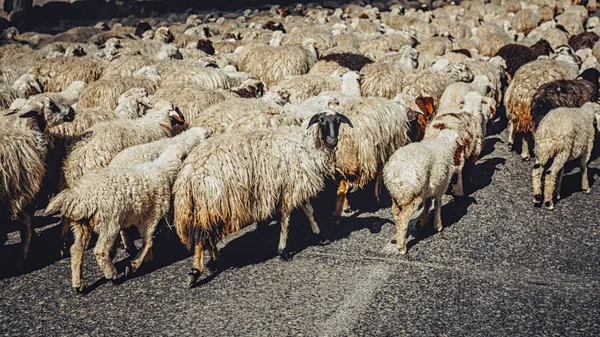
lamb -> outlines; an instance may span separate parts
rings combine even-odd
[[[27,259],[33,231],[31,219],[34,210],[29,206],[40,191],[46,171],[45,159],[52,142],[46,137],[48,128],[74,120],[74,111],[69,107],[57,105],[50,99],[45,97],[38,100],[28,102],[18,110],[12,110],[3,116],[0,131],[1,144],[0,149],[0,178],[2,182],[0,186],[0,205],[1,213],[7,215],[11,221],[19,220],[25,225],[21,230],[21,240],[23,244],[23,260]]]
[[[334,175],[333,156],[342,122],[352,127],[351,120],[341,114],[329,110],[312,116],[305,131],[298,126],[267,130],[258,130],[242,133],[231,133],[209,138],[193,150],[185,161],[173,187],[175,224],[180,241],[189,249],[194,248],[193,266],[188,283],[191,287],[199,278],[203,270],[204,248],[208,248],[214,261],[218,257],[217,242],[225,236],[253,223],[267,220],[277,208],[281,213],[281,229],[278,252],[282,259],[289,260],[291,256],[286,249],[290,212],[300,205],[309,220],[313,233],[320,234],[309,200],[325,187],[325,178]],[[318,128],[309,128],[318,123]]]
[[[301,75],[307,73],[317,60],[317,52],[314,46],[314,40],[307,39],[302,46],[295,45],[283,46],[248,46],[236,51],[238,55],[237,61],[239,70],[253,74],[257,76],[265,83],[267,87],[273,86],[286,76],[291,75]]]
[[[478,91],[473,91],[468,93],[464,96],[463,101],[456,105],[442,106],[433,119],[425,131],[425,139],[432,138],[438,135],[440,130],[449,129],[457,131],[459,135],[457,142],[457,149],[454,158],[455,173],[457,174],[457,180],[453,185],[453,193],[457,196],[464,196],[463,175],[471,182],[471,170],[481,153],[486,132],[486,126],[488,121],[494,117],[496,102],[491,98],[482,96]]]
[[[447,62],[441,61],[430,69],[406,74],[403,81],[402,92],[416,97],[421,96],[427,96],[435,98],[438,103],[446,87],[452,83],[461,81],[464,82],[471,82],[473,79],[473,74],[470,70],[467,64],[462,62],[450,64],[446,64]]]
[[[436,137],[407,145],[398,149],[389,159],[383,170],[383,180],[393,200],[392,211],[397,228],[396,246],[400,254],[407,254],[406,240],[409,220],[413,213],[418,209],[420,204],[423,203],[423,210],[419,217],[418,224],[423,226],[427,218],[432,201],[435,200],[435,207],[434,228],[439,232],[443,227],[441,220],[441,200],[449,184],[454,171],[453,158],[456,148],[457,132],[453,130],[442,130]]]
[[[53,198],[46,209],[46,214],[61,212],[63,217],[69,220],[76,240],[71,247],[72,288],[80,294],[84,289],[82,264],[84,251],[88,245],[93,231],[100,235],[93,251],[98,263],[104,274],[105,278],[114,282],[117,278],[117,271],[110,257],[110,251],[121,230],[134,226],[138,229],[143,241],[143,247],[129,263],[125,275],[136,272],[139,268],[153,245],[153,235],[161,218],[169,211],[172,186],[186,154],[184,146],[180,144],[174,144],[164,149],[161,155],[154,161],[126,167],[107,167],[88,172],[72,187],[63,191]]]
[[[594,143],[595,131],[594,125],[600,121],[600,105],[594,102],[589,102],[578,108],[558,108],[549,112],[541,122],[535,133],[535,150],[536,160],[532,173],[534,204],[540,204],[542,200],[542,177],[548,163],[552,158],[552,163],[545,173],[545,179],[543,199],[544,206],[550,210],[554,209],[554,198],[559,199],[562,179],[566,162],[575,159],[579,159],[582,175],[581,187],[584,193],[590,193],[587,164],[591,156]]]
[[[506,70],[511,80],[513,78],[517,70],[525,64],[535,60],[542,55],[548,55],[553,52],[552,48],[546,40],[541,39],[532,46],[528,47],[516,44],[509,44],[501,48],[496,55],[502,57],[506,62]]]
[[[516,134],[523,134],[521,156],[525,161],[530,159],[528,144],[530,139],[533,126],[532,121],[532,117],[530,109],[533,96],[538,88],[546,83],[562,79],[574,79],[577,74],[577,66],[560,61],[554,60],[537,60],[526,64],[519,69],[516,73],[505,93],[504,102],[506,109],[506,114],[509,121],[508,127],[509,131],[508,142],[509,147],[512,148],[514,143]]]
[[[580,107],[587,102],[595,102],[599,100],[600,72],[596,69],[591,68],[586,70],[574,80],[559,80],[547,83],[539,87],[532,98],[530,110],[532,115],[532,122],[533,130],[535,130],[545,115],[550,111],[556,108],[561,107],[575,108]]]
[[[134,120],[119,119],[101,123],[95,125],[87,131],[83,138],[74,145],[64,162],[63,168],[65,187],[73,187],[75,182],[86,172],[106,166],[121,151],[128,147],[149,142],[172,135],[172,128],[175,123],[181,125],[185,122],[182,114],[178,111],[167,101],[155,102],[154,108],[141,118]]]

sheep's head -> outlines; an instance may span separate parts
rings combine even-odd
[[[156,113],[160,115],[167,114],[170,120],[171,126],[182,125],[186,122],[184,116],[179,109],[169,102],[164,100],[160,100],[154,104],[152,110],[147,114]]]
[[[466,63],[462,62],[458,62],[456,63],[450,64],[445,67],[444,70],[448,77],[457,82],[471,82],[474,76]]]
[[[215,50],[211,40],[207,39],[199,39],[196,46],[197,48],[198,49],[204,52],[209,55],[213,55],[215,54]]]
[[[155,31],[154,36],[154,40],[156,40],[160,41],[164,43],[168,43],[173,42],[174,38],[171,32],[168,27],[160,27]]]
[[[151,25],[147,22],[143,21],[141,21],[136,24],[134,32],[134,35],[139,37],[141,38],[145,32],[152,29]]]
[[[143,88],[137,87],[130,89],[121,95],[118,100],[118,105],[122,105],[128,103],[134,103],[140,108],[142,108],[142,112],[146,108],[150,109],[154,107],[154,105],[149,98],[147,90]]]
[[[80,95],[85,88],[87,87],[87,83],[86,83],[82,81],[74,81],[64,90],[77,95],[75,96],[80,96]]]
[[[17,114],[19,118],[34,118],[36,121],[39,128],[42,132],[49,128],[63,123],[64,122],[72,122],[75,116],[74,110],[70,106],[57,102],[46,96],[41,95],[30,98],[21,108],[10,111],[5,115]]]
[[[25,74],[20,77],[13,83],[12,88],[22,93],[27,97],[40,93],[43,91],[39,82],[38,81],[36,76],[32,74]]]
[[[161,48],[156,57],[160,60],[165,60],[176,59],[180,60],[184,58],[183,57],[179,50],[175,45],[170,44],[166,44],[161,47]]]
[[[70,45],[66,48],[64,56],[70,56],[81,57],[87,55],[87,54],[82,46],[77,44],[74,44]]]
[[[344,115],[331,110],[327,110],[313,116],[310,120],[307,128],[310,128],[314,124],[319,124],[319,136],[321,141],[328,149],[333,150],[337,146],[338,140],[339,130],[341,123],[345,123],[352,127],[353,126],[349,118]]]
[[[591,82],[597,89],[600,85],[600,71],[594,68],[589,68],[582,72],[577,78],[583,79],[588,81]]]
[[[410,121],[416,119],[418,114],[424,114],[424,113],[416,102],[416,98],[411,95],[402,93],[394,97],[393,101],[400,105],[401,105],[407,108],[407,116]]]

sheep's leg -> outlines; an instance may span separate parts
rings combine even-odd
[[[197,242],[194,248],[193,265],[192,269],[188,275],[188,280],[187,282],[189,287],[193,286],[199,278],[203,272],[204,264],[204,248],[202,243]]]
[[[21,240],[22,244],[22,261],[26,261],[28,257],[32,238],[33,232],[33,227],[32,223],[31,218],[26,212],[21,212],[18,214],[18,218],[23,224],[20,229]]]
[[[528,161],[530,160],[529,145],[529,140],[531,137],[529,133],[523,135],[522,142],[521,156],[524,161]]]
[[[453,194],[456,196],[464,196],[463,173],[462,175],[462,164],[459,169],[458,168],[456,176],[457,178],[456,183],[453,184],[452,187]]]
[[[380,199],[382,182],[382,178],[383,174],[381,170],[380,169],[377,173],[375,185],[375,196],[377,204],[381,203],[380,202]]]
[[[138,253],[137,249],[132,239],[127,234],[125,230],[121,230],[120,232],[120,236],[123,244],[126,250],[130,257],[135,257]]]
[[[443,228],[441,218],[441,213],[442,195],[444,194],[440,194],[435,197],[434,208],[435,208],[434,227],[439,233]]]
[[[69,250],[68,243],[68,234],[70,229],[69,222],[69,221],[63,218],[61,222],[61,236],[62,246],[60,250],[60,256],[63,257],[65,256],[67,251]]]
[[[346,200],[346,198],[349,186],[347,182],[343,179],[339,184],[337,192],[337,195],[335,207],[333,215],[333,223],[335,224],[339,224],[341,216]]]
[[[118,225],[115,226],[111,224],[108,228],[103,228],[106,230],[100,233],[99,232],[99,237],[93,252],[96,257],[97,262],[104,274],[106,279],[113,281],[117,280],[117,271],[110,257],[110,251],[115,242],[119,235],[120,229]]]
[[[472,177],[473,177],[472,172],[476,162],[477,162],[478,158],[478,156],[474,156],[465,162],[465,163],[463,171],[463,190],[466,195],[467,195],[474,190],[473,180]],[[466,178],[467,185],[465,188],[464,183],[464,182]]]
[[[396,200],[393,201],[392,207],[392,211],[397,228],[396,246],[400,254],[406,254],[407,251],[406,242],[409,220],[410,216],[417,210],[420,203],[421,203],[422,199],[421,197],[416,197],[415,199],[403,206],[399,206]]]
[[[317,237],[320,244],[325,244],[328,242],[327,241],[321,234],[320,228],[314,218],[314,211],[310,202],[305,202],[302,206],[303,211],[305,214],[310,224],[312,232]]]
[[[509,134],[508,135],[508,148],[511,152],[513,150],[513,146],[515,141],[515,128],[513,122],[509,120],[508,125]]]
[[[534,197],[533,202],[536,206],[542,202],[542,180],[544,165],[546,163],[541,163],[536,159],[532,172],[532,179],[533,191]]]
[[[280,226],[281,224],[280,238],[278,246],[278,254],[282,260],[287,261],[291,261],[292,257],[286,249],[287,240],[289,228],[290,211],[286,209],[281,209],[281,215]]]
[[[428,199],[424,200],[423,206],[423,210],[418,219],[417,224],[418,226],[423,227],[426,221],[429,214],[430,208],[431,208],[432,200],[431,198],[426,198]]]
[[[593,142],[591,142],[588,146],[588,150],[586,154],[580,159],[580,163],[582,174],[582,180],[581,185],[583,193],[588,194],[591,192],[589,184],[588,173],[588,162],[591,156],[591,152],[593,147]]]
[[[560,200],[560,194],[562,183],[563,178],[564,174],[564,167],[558,172],[557,177],[557,179],[554,192],[554,197],[557,199],[555,200]]]
[[[140,226],[138,229],[143,242],[143,246],[139,251],[134,259],[130,261],[131,272],[136,272],[140,267],[142,263],[151,249],[153,245],[153,235],[156,228],[159,220],[155,220],[152,226]],[[129,270],[126,269],[126,275],[129,274]],[[123,232],[121,230],[121,235]]]
[[[563,153],[559,153],[554,159],[553,163],[549,169],[546,173],[545,183],[544,190],[544,204],[546,208],[550,210],[554,209],[554,202],[553,198],[555,193],[555,188],[557,175],[561,170],[566,162],[568,158],[568,154],[566,155]]]
[[[75,240],[70,249],[71,261],[72,283],[72,287],[75,292],[81,293],[84,289],[83,282],[83,272],[82,268],[83,260],[83,254],[88,245],[91,238],[91,230],[88,226],[77,223],[74,223],[73,230]]]

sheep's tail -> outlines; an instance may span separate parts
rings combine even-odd
[[[89,200],[80,199],[74,190],[66,189],[61,192],[52,199],[46,208],[45,213],[47,215],[53,214],[61,212],[63,217],[75,221],[91,218],[96,212],[96,206],[95,202],[85,202]]]
[[[180,174],[174,184],[173,191],[174,198],[173,202],[174,214],[174,222],[177,234],[182,242],[189,250],[196,242],[194,214],[194,203],[192,185],[188,177]]]

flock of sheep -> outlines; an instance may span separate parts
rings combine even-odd
[[[23,260],[28,258],[34,210],[45,207],[46,215],[61,214],[63,241],[71,229],[75,239],[70,248],[73,289],[83,291],[82,260],[93,231],[99,236],[93,252],[107,280],[116,280],[119,276],[112,261],[116,242],[120,237],[131,258],[125,274],[134,273],[145,260],[152,260],[153,235],[163,217],[171,218],[182,243],[195,254],[188,284],[195,284],[203,272],[205,249],[216,262],[220,256],[216,245],[224,237],[281,213],[278,253],[285,260],[291,258],[286,246],[291,211],[301,207],[315,235],[323,240],[310,203],[332,178],[338,183],[332,218],[338,224],[348,206],[347,194],[375,182],[374,198],[379,200],[383,183],[391,195],[399,254],[405,254],[409,218],[422,207],[417,224],[423,226],[433,203],[435,211],[434,228],[441,232],[441,199],[450,186],[454,196],[463,196],[471,190],[471,170],[481,154],[488,122],[507,117],[510,147],[519,136],[522,159],[529,160],[529,147],[535,141],[535,161],[532,172],[534,201],[550,208],[559,196],[564,164],[571,159],[581,160],[583,193],[590,193],[586,167],[594,144],[596,120],[600,119],[599,91],[600,23],[593,0],[584,5],[565,0],[503,1],[462,1],[459,6],[435,2],[435,10],[393,1],[369,4],[357,3],[331,9],[309,4],[241,12],[173,15],[167,20],[113,20],[52,35],[6,29],[0,49],[0,157],[0,214],[8,221],[22,221]],[[136,227],[144,243],[139,251],[124,229]]]

